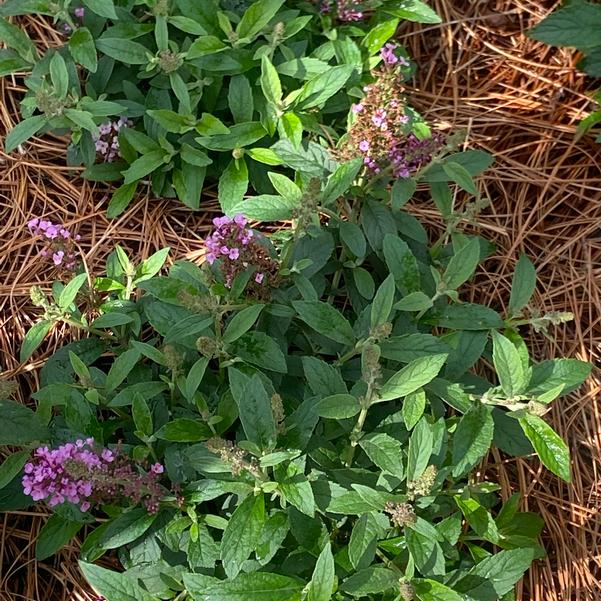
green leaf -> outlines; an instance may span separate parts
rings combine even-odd
[[[336,169],[337,164],[326,149],[314,142],[308,142],[301,145],[299,139],[299,144],[295,146],[291,140],[286,139],[282,139],[272,146],[272,148],[280,158],[284,164],[293,169],[312,177],[323,178],[327,174],[332,172]]]
[[[59,296],[57,303],[60,309],[65,310],[69,308],[75,300],[80,290],[87,281],[87,273],[83,273],[74,277],[62,290]]]
[[[177,15],[179,16],[168,16],[168,23],[181,31],[197,36],[202,36],[207,35],[206,29],[194,19],[187,17]]]
[[[317,403],[316,408],[317,414],[321,417],[332,419],[343,419],[352,417],[358,413],[361,409],[360,403],[356,397],[348,394],[339,393],[328,396]]]
[[[532,366],[532,375],[527,393],[531,396],[538,396],[556,388],[560,385],[563,385],[562,394],[567,394],[572,391],[577,389],[586,379],[590,375],[592,367],[590,363],[574,359],[557,359],[553,360],[548,360]]]
[[[333,202],[348,191],[355,180],[363,164],[362,158],[358,158],[341,164],[336,169],[336,171],[329,176],[326,186],[322,194],[322,202],[326,205]]]
[[[452,589],[434,580],[425,579],[421,580],[412,580],[417,596],[420,601],[465,601],[465,597],[459,594]]]
[[[72,34],[69,40],[69,50],[74,60],[92,73],[96,72],[98,63],[96,49],[93,37],[88,28],[84,27],[78,27]]]
[[[461,330],[479,330],[499,328],[503,327],[504,323],[500,315],[494,310],[484,306],[470,303],[463,303],[461,304],[451,304],[439,310],[435,309],[431,310],[424,321],[429,324],[452,329]]]
[[[253,122],[254,106],[254,101],[251,86],[248,79],[243,75],[236,75],[231,78],[228,93],[228,104],[235,123]]]
[[[324,394],[331,395],[343,394],[347,393],[347,387],[339,372],[336,368],[322,360],[312,356],[306,356],[302,358],[303,371],[309,388],[315,396],[320,396]]]
[[[525,435],[529,439],[542,462],[549,470],[567,482],[571,482],[570,465],[570,459],[568,447],[558,434],[544,421],[540,417],[530,414],[526,414],[519,418],[519,422]]]
[[[287,112],[281,117],[278,124],[282,139],[287,139],[292,144],[293,148],[299,148],[301,144],[303,131],[303,126],[299,117],[295,114],[291,112]]]
[[[126,574],[112,571],[102,567],[80,561],[79,566],[85,577],[95,591],[111,601],[156,601],[158,599],[140,587],[135,580]]]
[[[209,439],[212,434],[210,427],[206,424],[198,419],[184,418],[178,418],[164,425],[155,433],[155,437],[162,440],[177,442],[197,442]]]
[[[153,432],[153,425],[152,414],[147,402],[141,394],[136,394],[132,404],[132,415],[136,429],[139,432],[145,436],[150,437]]]
[[[331,68],[308,81],[301,89],[300,93],[296,99],[294,105],[297,110],[305,110],[312,107],[323,106],[327,100],[339,91],[343,87],[350,77],[354,70],[354,66],[350,65],[339,65]]]
[[[450,161],[442,164],[443,169],[449,178],[470,194],[477,195],[478,191],[470,174],[467,169],[458,163]]]
[[[354,524],[348,547],[348,554],[350,562],[355,569],[360,569],[370,565],[374,559],[377,543],[377,539],[383,529],[377,519],[378,514],[372,513],[364,513]]]
[[[525,255],[521,255],[519,260],[512,280],[511,291],[508,309],[510,315],[516,315],[530,300],[536,288],[536,271],[532,263]]]
[[[534,560],[536,551],[532,548],[522,548],[518,549],[505,550],[484,559],[478,563],[462,578],[454,584],[455,590],[471,598],[486,601],[495,601],[510,592]]]
[[[294,301],[292,303],[300,318],[303,321],[313,329],[330,339],[345,345],[352,345],[355,341],[355,337],[351,325],[338,310],[331,305],[327,303],[319,301]]]
[[[232,343],[239,338],[251,328],[257,320],[265,305],[260,304],[256,304],[245,308],[241,311],[235,314],[228,324],[222,337],[222,341],[226,344]]]
[[[385,323],[389,320],[394,302],[395,290],[396,290],[394,274],[389,274],[378,289],[375,295],[371,308],[371,313],[370,322],[372,331]]]
[[[207,357],[202,357],[197,360],[191,368],[185,381],[184,390],[184,395],[188,401],[192,401],[197,390],[204,376],[209,360]]]
[[[401,443],[387,434],[380,433],[366,435],[362,438],[359,443],[361,447],[373,463],[382,470],[400,479],[404,478],[404,467],[402,462],[403,452]]]
[[[423,175],[423,180],[430,183],[435,182],[447,182],[449,178],[443,168],[443,164],[448,160],[460,165],[464,167],[472,177],[486,170],[494,161],[493,156],[486,152],[479,150],[470,150],[454,154],[436,164],[433,164]]]
[[[239,38],[246,38],[253,39],[271,20],[276,14],[280,8],[284,4],[284,0],[259,0],[251,5],[244,13],[236,29]]]
[[[307,601],[330,601],[335,583],[335,565],[329,540],[318,557],[308,589],[307,596]]]
[[[232,160],[222,174],[219,180],[218,193],[220,206],[223,212],[228,215],[234,214],[233,208],[238,206],[241,202],[248,189],[249,181],[248,168],[243,158],[238,160]]]
[[[362,258],[365,256],[367,249],[367,242],[360,227],[354,223],[345,221],[340,223],[339,228],[340,237],[341,241],[350,252],[357,258]]]
[[[30,457],[30,451],[19,451],[8,456],[0,466],[0,489],[4,488],[15,479],[15,478],[21,471],[23,467]]]
[[[472,498],[464,499],[457,495],[454,498],[458,506],[461,510],[465,518],[475,532],[484,539],[495,544],[499,542],[500,536],[494,520],[491,515],[477,500]]]
[[[433,300],[421,291],[416,291],[405,296],[394,305],[394,309],[401,311],[411,312],[427,310],[433,306]]]
[[[19,123],[6,135],[5,142],[5,152],[9,154],[24,142],[30,138],[46,125],[48,119],[43,115],[34,115],[36,116],[28,117]]]
[[[272,172],[268,172],[268,176],[272,184],[276,190],[287,202],[298,206],[303,196],[302,190],[290,179],[285,175]]]
[[[197,574],[184,573],[184,583],[194,601],[301,601],[301,592],[306,584],[294,578],[266,572],[255,572],[246,574],[241,574],[234,579],[220,580]]]
[[[116,38],[101,38],[96,40],[96,48],[102,53],[118,61],[122,61],[125,56],[129,65],[141,65],[149,63],[148,55],[151,54],[149,50],[141,44],[128,39]]]
[[[398,587],[399,578],[398,573],[382,566],[371,566],[371,567],[361,570],[352,575],[343,582],[340,589],[356,597],[360,597],[384,592],[390,589]]]
[[[239,213],[244,215],[250,219],[266,222],[288,220],[292,218],[293,211],[298,208],[298,203],[283,198],[277,195],[270,195],[266,194],[251,197],[238,203],[231,207],[230,212],[233,215]]]
[[[136,270],[134,277],[134,282],[137,283],[147,280],[155,276],[161,269],[164,265],[170,250],[170,247],[166,247],[154,253],[140,264]]]
[[[102,548],[107,549],[116,549],[134,541],[144,534],[150,527],[159,514],[149,514],[145,508],[140,507],[123,512],[120,516],[110,522],[99,542]]]
[[[551,14],[530,31],[529,35],[535,39],[556,46],[568,46],[584,50],[601,44],[599,33],[601,29],[601,8],[598,4],[586,2],[578,2],[567,6]]]
[[[25,72],[30,70],[31,66],[30,62],[20,57],[14,52],[8,49],[0,49],[0,78],[10,74],[21,71]]]
[[[23,29],[10,23],[4,19],[0,18],[0,38],[7,47],[16,51],[19,56],[29,63],[35,62],[38,55],[35,45],[28,36]]]
[[[53,325],[53,322],[49,320],[41,320],[33,325],[27,332],[24,339],[21,347],[19,360],[22,363],[26,362],[43,341]]]
[[[124,212],[130,203],[134,196],[138,186],[138,181],[127,184],[125,184],[116,189],[113,194],[107,208],[107,217],[110,219],[114,219]]]
[[[275,340],[264,333],[257,331],[249,331],[236,340],[231,346],[230,350],[230,354],[237,356],[249,363],[268,370],[283,373],[287,372],[286,358]]]
[[[522,393],[528,384],[521,359],[518,351],[514,344],[504,336],[495,331],[492,332],[493,344],[493,362],[503,391],[510,399]]]
[[[397,8],[392,8],[386,7],[385,11],[393,15],[409,21],[412,21],[420,23],[429,23],[436,24],[441,23],[441,19],[426,3],[421,0],[406,0],[400,4],[403,7]]]
[[[240,573],[243,564],[258,544],[266,519],[264,499],[263,494],[255,496],[250,495],[236,508],[228,522],[223,534],[221,545],[221,559],[228,578],[233,579]]]
[[[453,469],[452,473],[455,478],[463,475],[475,467],[489,449],[493,438],[494,424],[491,413],[492,409],[480,403],[475,403],[461,419],[453,438]]]
[[[180,154],[182,161],[191,165],[198,167],[205,167],[213,163],[212,161],[204,151],[191,146],[188,144],[182,144]]]
[[[406,528],[406,538],[407,548],[418,570],[425,576],[434,575],[443,575],[445,572],[445,561],[442,549],[440,545],[434,536],[425,534],[412,527]],[[435,536],[436,532],[432,526],[433,533]]]
[[[261,88],[266,99],[276,107],[280,105],[282,98],[282,88],[278,73],[270,59],[265,54],[261,58],[261,75],[260,80]]]
[[[46,522],[38,534],[36,540],[36,560],[41,561],[53,555],[57,552],[71,540],[83,526],[82,522],[73,521],[65,519],[57,514],[53,514]]]
[[[136,349],[129,349],[117,357],[111,367],[107,375],[105,386],[106,392],[112,392],[123,382],[131,371],[135,366],[140,358],[140,352]]]
[[[314,517],[315,511],[315,503],[313,491],[310,483],[304,474],[300,473],[295,473],[290,468],[295,468],[292,463],[290,467],[288,477],[282,481],[278,481],[278,487],[285,501],[296,507],[299,511],[310,517]]]
[[[64,110],[64,114],[76,127],[76,129],[79,128],[95,133],[98,131],[98,127],[95,122],[91,114],[85,111],[67,108]]]
[[[407,480],[412,481],[417,480],[423,473],[427,467],[433,450],[433,436],[431,427],[425,417],[422,417],[413,431],[409,440],[408,458],[407,467]]]
[[[391,377],[383,386],[380,392],[380,398],[377,402],[381,402],[403,397],[417,390],[434,379],[438,375],[448,356],[447,354],[437,354],[419,358],[411,362]]]
[[[246,384],[241,398],[235,396],[243,429],[248,440],[254,443],[261,449],[271,451],[275,447],[277,436],[273,414],[271,400],[259,376],[255,374]]]
[[[402,412],[404,422],[407,430],[412,430],[413,428],[418,422],[424,413],[426,405],[426,397],[425,392],[421,389],[418,390],[406,396],[403,401]]]
[[[396,234],[386,234],[383,239],[383,251],[387,267],[394,276],[396,284],[402,294],[407,294],[420,291],[420,276],[418,264],[413,254],[405,241],[401,240]]]
[[[118,19],[117,15],[115,11],[113,0],[82,0],[84,5],[88,7],[91,11],[102,17],[109,19]]]
[[[125,184],[130,184],[139,180],[161,167],[165,162],[166,155],[164,150],[154,150],[141,156],[132,163],[127,170],[123,172]]]
[[[470,278],[474,273],[480,259],[480,244],[478,238],[472,238],[468,243],[455,252],[448,264],[442,277],[443,281],[448,289],[455,290]]]
[[[370,56],[380,51],[388,40],[395,35],[399,23],[399,19],[387,19],[382,22],[372,27],[367,33],[361,41],[361,45],[365,47]]]
[[[272,166],[277,166],[282,164],[282,162],[274,151],[268,148],[249,148],[246,152],[252,159],[258,162]]]
[[[396,211],[400,210],[413,196],[417,189],[417,183],[415,179],[411,178],[405,179],[399,178],[393,184],[391,192],[391,205],[393,210]]]
[[[183,134],[195,129],[196,119],[191,115],[183,115],[167,109],[156,109],[154,110],[147,110],[146,113],[162,128],[168,132]]]

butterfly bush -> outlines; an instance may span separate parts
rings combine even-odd
[[[343,158],[347,160],[362,156],[365,167],[373,174],[378,174],[388,167],[394,177],[408,178],[431,162],[433,158],[444,146],[444,136],[436,131],[429,138],[421,139],[411,132],[410,118],[407,113],[403,93],[403,69],[409,66],[408,61],[399,54],[399,47],[393,43],[388,43],[381,49],[382,66],[375,71],[375,81],[364,87],[365,97],[350,108],[356,119],[350,129],[347,141],[341,152]]]
[[[74,236],[68,228],[63,224],[55,224],[50,221],[38,218],[34,218],[28,222],[27,226],[34,235],[41,237],[45,243],[45,247],[40,252],[40,256],[51,260],[56,267],[62,267],[68,270],[73,270],[77,263],[76,258],[75,243],[82,238],[78,235]]]
[[[247,219],[242,214],[238,214],[233,217],[224,216],[215,218],[213,222],[215,229],[206,241],[207,252],[206,257],[207,262],[212,265],[219,259],[226,286],[230,287],[235,277],[240,273],[251,267],[255,268],[253,279],[255,285],[259,286],[273,284],[277,273],[278,265],[269,255],[266,249],[257,238],[253,230],[249,228]]]
[[[67,502],[77,505],[83,512],[87,511],[94,505],[113,502],[117,498],[127,499],[134,505],[142,503],[149,513],[157,513],[162,492],[158,479],[165,469],[160,463],[152,464],[147,472],[138,473],[129,459],[107,448],[97,448],[93,437],[64,444],[54,449],[44,446],[35,450],[32,460],[25,465],[22,483],[24,493],[36,501],[46,500],[50,508]]]
[[[121,156],[120,152],[118,135],[122,128],[131,126],[133,122],[121,116],[118,120],[106,122],[100,125],[98,133],[93,135],[96,151],[101,158],[106,162],[112,162]]]

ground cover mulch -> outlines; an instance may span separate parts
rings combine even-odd
[[[474,300],[502,309],[509,296],[511,274],[520,252],[525,252],[535,263],[540,282],[532,304],[533,310],[573,312],[575,321],[549,330],[551,338],[523,327],[535,360],[563,356],[577,357],[601,365],[601,147],[589,137],[575,138],[577,122],[592,108],[587,93],[593,85],[575,70],[577,55],[567,50],[550,49],[523,34],[553,8],[554,2],[522,0],[432,0],[432,5],[444,18],[442,26],[404,26],[399,35],[420,67],[408,91],[412,103],[440,127],[465,130],[467,146],[486,149],[495,155],[496,162],[480,179],[481,192],[492,204],[466,226],[494,241],[498,248],[479,273],[469,292]],[[173,201],[142,196],[117,221],[106,220],[107,188],[82,181],[64,165],[64,141],[46,136],[9,157],[0,152],[0,379],[16,379],[21,386],[18,398],[25,403],[37,383],[37,371],[54,349],[78,334],[64,328],[53,331],[33,360],[21,366],[17,358],[22,336],[38,316],[28,297],[32,284],[48,287],[56,275],[38,256],[25,223],[35,215],[62,222],[81,235],[81,254],[90,273],[99,274],[115,242],[119,242],[140,260],[163,246],[171,246],[174,258],[200,259],[203,240],[218,209],[210,188],[202,211],[195,213]],[[582,390],[555,403],[546,418],[569,443],[573,456],[573,483],[567,486],[545,470],[535,458],[509,459],[493,451],[479,474],[499,482],[505,497],[518,490],[523,494],[523,509],[538,512],[546,522],[542,540],[549,557],[536,563],[518,588],[518,601],[593,601],[601,598],[601,403],[601,375],[597,368]],[[0,518],[0,601],[89,601],[93,599],[76,568],[77,540],[53,559],[35,562],[35,537],[47,517],[44,509],[5,513]],[[22,86],[18,78],[0,83],[0,137],[15,123]],[[58,44],[59,36],[44,20],[26,18],[26,26],[42,44]],[[434,237],[442,227],[431,205],[417,200],[409,209],[428,224]]]

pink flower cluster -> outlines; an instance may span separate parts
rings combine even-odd
[[[24,493],[31,496],[34,501],[47,500],[50,507],[66,502],[78,505],[82,511],[86,511],[91,507],[90,498],[93,492],[93,485],[91,479],[94,472],[103,470],[105,466],[114,461],[115,456],[109,449],[103,449],[100,454],[93,450],[94,439],[89,438],[85,440],[78,440],[74,443],[68,443],[51,450],[46,447],[40,447],[35,451],[33,461],[26,464],[24,469],[25,473],[22,481]],[[72,471],[79,471],[90,476],[74,477]]]
[[[380,55],[386,65],[397,65],[407,67],[411,64],[409,62],[405,57],[397,55],[397,51],[399,47],[396,43],[388,43],[380,50]]]
[[[74,241],[78,241],[82,238],[79,235],[73,236],[69,230],[61,224],[53,224],[51,221],[35,218],[28,222],[27,226],[34,235],[41,236],[48,245],[39,253],[43,258],[51,258],[54,265],[58,267],[61,266],[69,270],[73,270],[76,265],[76,257],[74,249]]]
[[[85,8],[81,7],[74,8],[74,16],[77,20],[83,21],[85,14]],[[61,32],[67,35],[73,31],[73,27],[67,23],[63,23],[61,27]]]
[[[384,169],[388,169],[393,177],[408,178],[432,161],[433,157],[444,147],[444,137],[439,133],[434,133],[431,137],[421,140],[412,133],[404,99],[404,75],[402,69],[410,64],[399,52],[399,45],[388,42],[381,50],[382,63],[373,73],[375,80],[364,88],[365,96],[359,103],[352,105],[351,110],[356,117],[350,130],[346,143],[338,152],[343,161],[362,156],[365,167],[374,174],[380,174]]]
[[[260,288],[266,285],[274,285],[280,265],[269,254],[266,247],[249,227],[247,219],[239,213],[232,218],[227,216],[217,217],[212,221],[216,228],[206,241],[207,252],[206,259],[210,265],[221,259],[219,267],[223,275],[226,286],[230,287],[236,276],[249,269],[253,269],[253,282],[254,292],[258,292]]]
[[[367,17],[361,8],[362,3],[361,0],[336,0],[336,13],[337,17],[340,21],[347,22],[360,21]],[[320,4],[320,13],[327,14],[332,12],[333,0],[322,0]]]
[[[96,151],[102,157],[105,162],[112,162],[120,156],[119,142],[118,135],[121,128],[131,126],[132,122],[126,118],[121,117],[117,120],[104,123],[100,125],[98,133],[93,136]]]
[[[49,506],[55,506],[67,502],[77,505],[84,512],[90,509],[92,505],[99,505],[107,502],[112,503],[119,497],[135,505],[142,502],[149,513],[157,513],[162,492],[158,479],[165,469],[160,463],[153,464],[145,474],[134,470],[131,461],[106,448],[96,449],[93,437],[62,445],[55,449],[40,447],[34,453],[33,459],[25,465],[22,482],[24,493],[31,496],[34,501],[47,500]]]

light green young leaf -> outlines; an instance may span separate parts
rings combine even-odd
[[[282,88],[278,73],[270,59],[264,54],[261,59],[261,76],[260,80],[261,88],[266,99],[276,107],[280,105],[282,98]]]
[[[540,417],[526,413],[519,418],[519,422],[525,435],[529,439],[540,458],[542,463],[552,472],[567,482],[571,481],[569,449],[566,444],[556,432],[543,420]]]
[[[312,107],[323,106],[327,100],[339,91],[345,84],[355,69],[352,65],[341,65],[334,67],[308,81],[301,89],[300,93],[296,99],[294,105],[297,110],[305,110]]]
[[[253,196],[236,204],[230,209],[229,214],[233,215],[239,213],[244,215],[250,219],[266,222],[288,220],[292,218],[293,212],[298,206],[298,204],[285,199],[281,196],[264,194],[264,195]]]
[[[412,430],[414,426],[418,423],[424,412],[426,405],[426,396],[423,389],[419,389],[414,392],[406,396],[403,401],[402,412],[404,422],[407,430]]]
[[[492,332],[493,344],[493,361],[502,389],[508,398],[512,398],[522,393],[526,388],[528,383],[521,359],[518,351],[512,342],[504,336],[495,331]]]
[[[455,497],[456,503],[461,510],[465,518],[474,531],[482,538],[494,544],[499,543],[500,535],[495,522],[492,516],[477,500],[472,498],[464,499],[457,495]]]
[[[268,172],[268,176],[272,184],[278,193],[287,201],[294,204],[299,204],[303,196],[302,190],[290,179],[285,175],[272,172]]]

